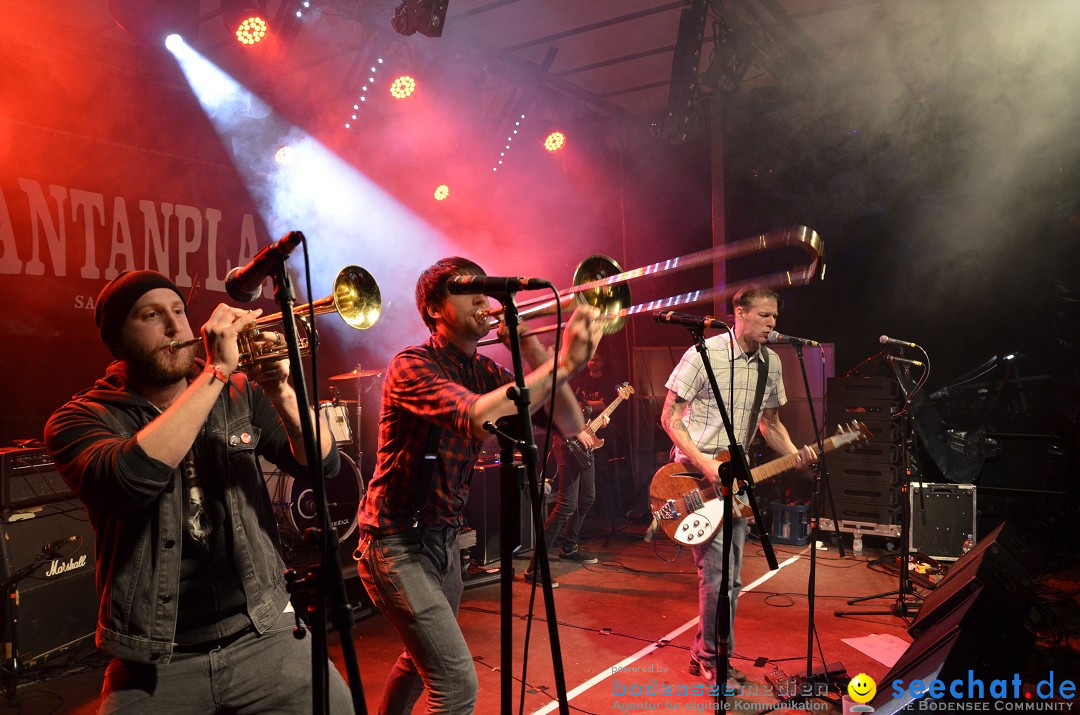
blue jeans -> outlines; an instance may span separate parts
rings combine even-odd
[[[286,715],[312,711],[311,670],[311,636],[299,641],[291,634],[295,624],[293,613],[284,613],[270,630],[260,636],[253,631],[244,634],[226,645],[216,647],[206,652],[177,652],[166,666],[113,659],[106,670],[100,703],[100,713],[190,713],[197,715],[219,712],[238,713],[279,713]],[[328,661],[330,682],[329,695],[330,712],[337,714],[353,713],[353,706],[348,686],[332,662]]]
[[[457,611],[463,587],[457,532],[419,528],[379,538],[362,537],[357,553],[359,573],[373,602],[394,626],[405,646],[388,677],[379,709],[381,715],[409,714],[426,686],[428,693],[428,713],[464,714],[474,712],[478,683],[474,662],[457,620]]]
[[[557,501],[545,524],[545,539],[547,547],[552,551],[561,538],[562,549],[568,553],[577,548],[584,519],[595,501],[596,494],[595,481],[595,464],[591,457],[584,467],[559,438],[553,446],[559,469],[557,480]]]
[[[692,552],[699,578],[699,602],[700,620],[691,650],[694,657],[715,672],[717,659],[716,640],[717,618],[717,604],[722,580],[723,534],[722,525],[720,532],[710,543],[702,547],[693,547]],[[729,637],[729,657],[734,651],[734,625],[737,602],[742,586],[741,569],[746,538],[749,529],[747,519],[736,517],[733,521],[733,535],[729,566],[729,581],[731,585],[730,616],[731,630]]]

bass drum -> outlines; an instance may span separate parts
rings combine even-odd
[[[267,462],[262,461],[264,479],[283,537],[290,534],[297,537],[302,536],[305,529],[314,525],[316,521],[316,503],[312,486],[307,482],[296,479]],[[354,461],[345,454],[340,454],[341,465],[337,476],[325,482],[331,524],[337,529],[340,542],[344,542],[356,530],[358,506],[365,490],[362,476]]]

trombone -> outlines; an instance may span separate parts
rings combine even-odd
[[[783,287],[807,285],[817,278],[824,279],[823,241],[816,231],[805,226],[792,226],[690,254],[686,256],[669,259],[624,272],[615,260],[601,255],[589,256],[576,268],[573,287],[559,293],[559,298],[525,300],[519,307],[519,316],[524,319],[555,314],[559,308],[568,312],[578,303],[593,305],[600,309],[606,335],[621,330],[629,316],[711,301],[718,297],[726,298],[751,285],[778,289]],[[714,288],[694,291],[630,306],[629,281],[696,267],[714,262],[789,246],[801,248],[809,257],[807,263],[750,280]],[[492,326],[497,328],[502,308],[483,312],[493,319]],[[561,325],[555,324],[531,330],[526,335],[538,334],[558,329]],[[499,338],[485,338],[477,344],[483,346],[501,342]]]
[[[372,327],[379,319],[382,309],[381,293],[375,280],[367,270],[352,264],[342,269],[335,279],[332,294],[312,303],[295,306],[292,311],[309,336],[313,333],[306,316],[311,310],[317,315],[335,312],[352,328],[362,330]],[[246,369],[261,363],[282,360],[288,357],[287,346],[279,342],[272,345],[259,344],[254,340],[260,333],[283,323],[283,311],[260,317],[242,330],[237,337],[240,352],[239,369]],[[174,351],[203,343],[202,337],[184,341],[173,341],[169,347]],[[310,354],[310,337],[302,337],[298,340],[301,356]]]

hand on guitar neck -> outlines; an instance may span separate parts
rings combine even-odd
[[[710,458],[704,455],[702,460],[694,464],[702,475],[706,475],[709,482],[718,488],[722,486],[721,470],[726,468],[730,461],[730,455],[727,451],[715,458]],[[808,470],[817,459],[816,449],[810,445],[806,445],[800,449],[792,452],[787,456],[795,458],[790,468],[802,471]]]

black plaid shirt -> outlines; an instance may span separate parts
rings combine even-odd
[[[489,358],[478,353],[469,357],[437,334],[423,344],[408,348],[395,356],[389,365],[383,387],[376,469],[359,508],[358,524],[363,531],[377,536],[405,531],[415,523],[434,528],[461,527],[463,509],[467,499],[471,476],[482,443],[471,435],[468,411],[481,395],[513,380],[513,375]],[[425,455],[431,430],[439,431],[431,479],[425,479]]]

